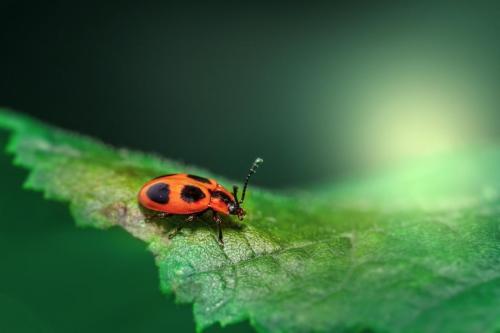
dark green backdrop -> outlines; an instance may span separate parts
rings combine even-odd
[[[171,158],[195,164],[234,179],[242,179],[250,162],[258,155],[267,160],[254,181],[258,185],[276,188],[307,186],[388,167],[427,155],[497,141],[500,134],[498,103],[500,64],[500,7],[493,2],[425,1],[403,2],[369,1],[319,4],[191,2],[178,5],[145,1],[28,2],[0,1],[0,105],[12,107],[59,126],[91,135],[114,145],[155,152]],[[0,332],[21,330],[50,332],[87,331],[163,331],[194,330],[190,306],[174,306],[172,299],[160,295],[153,261],[142,244],[119,231],[76,230],[64,204],[44,202],[39,194],[19,190],[26,173],[10,166],[7,157],[1,157],[0,228],[2,273],[0,277]],[[250,330],[247,323],[224,331]]]

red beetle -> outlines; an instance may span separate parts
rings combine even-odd
[[[195,217],[204,213],[209,210],[213,212],[213,220],[217,223],[218,229],[218,238],[220,243],[223,244],[223,239],[220,214],[227,215],[237,215],[240,220],[244,220],[245,212],[241,206],[243,204],[248,183],[251,175],[255,173],[258,167],[264,161],[260,158],[257,158],[251,167],[244,183],[241,200],[238,200],[238,187],[234,185],[232,193],[212,179],[184,173],[170,174],[157,177],[149,181],[143,186],[139,192],[138,199],[140,204],[147,209],[167,215],[187,215],[186,222],[191,222]],[[180,224],[177,229],[168,236],[171,238],[181,230],[184,224]]]

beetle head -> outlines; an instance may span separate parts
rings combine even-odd
[[[240,206],[236,195],[235,197],[235,201],[233,202],[228,203],[228,209],[230,214],[238,216],[239,220],[243,220],[246,214],[245,210]],[[237,194],[237,187],[235,187],[236,191],[235,193]]]

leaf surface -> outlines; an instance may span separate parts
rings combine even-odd
[[[148,154],[113,148],[93,139],[49,126],[31,118],[6,110],[0,110],[0,127],[12,133],[7,149],[15,155],[15,164],[31,170],[25,186],[43,192],[46,198],[67,201],[78,225],[102,228],[118,226],[147,243],[156,260],[162,291],[176,294],[177,301],[194,303],[194,315],[199,330],[218,322],[224,325],[248,319],[259,332],[352,332],[363,331],[386,332],[494,332],[500,328],[500,217],[499,192],[500,148],[485,148],[431,159],[367,179],[326,186],[312,191],[286,195],[250,188],[245,206],[248,216],[242,225],[226,219],[224,229],[226,246],[222,249],[215,240],[215,228],[208,216],[189,225],[177,236],[170,240],[166,234],[183,221],[182,217],[147,220],[137,202],[137,192],[145,181],[162,174],[184,172],[213,177],[209,172]],[[214,177],[229,188],[232,183],[221,177]]]

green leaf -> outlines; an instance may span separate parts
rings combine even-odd
[[[220,248],[215,237],[215,229],[208,217],[189,226],[170,241],[166,234],[183,220],[175,217],[147,222],[136,200],[138,190],[145,181],[161,174],[181,171],[214,177],[208,172],[152,155],[112,148],[92,139],[48,126],[31,118],[4,110],[0,112],[0,127],[13,132],[7,150],[15,155],[15,163],[31,170],[25,188],[41,190],[47,198],[68,201],[78,225],[105,228],[118,225],[134,236],[148,243],[158,265],[162,291],[176,294],[178,302],[194,302],[194,314],[199,330],[218,322],[224,325],[248,319],[259,332],[306,332],[313,331],[346,332],[370,331],[381,332],[494,332],[500,329],[500,149],[493,147],[438,157],[361,181],[353,181],[289,195],[281,195],[251,187],[246,204],[248,216],[242,225],[225,220],[225,248]],[[224,186],[232,185],[226,179],[216,177]]]

